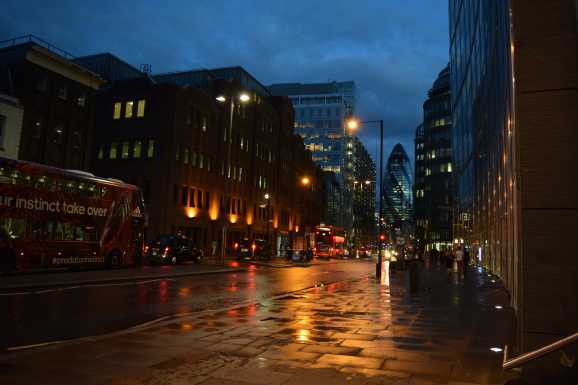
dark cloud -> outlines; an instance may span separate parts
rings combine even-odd
[[[388,156],[396,143],[402,143],[413,162],[415,130],[422,120],[422,105],[432,84],[449,60],[447,0],[364,0],[355,2],[338,0],[290,0],[275,2],[264,0],[128,1],[98,0],[8,0],[0,4],[0,14],[4,16],[0,28],[1,40],[27,35],[34,35],[75,56],[109,52],[137,68],[142,64],[151,64],[153,73],[241,65],[263,84],[295,82],[355,81],[357,89],[357,116],[362,120],[384,120],[384,159]],[[369,124],[360,128],[359,137],[377,161],[379,124]]]

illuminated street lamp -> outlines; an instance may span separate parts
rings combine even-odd
[[[229,192],[230,162],[232,139],[232,135],[233,117],[235,100],[237,99],[243,101],[250,100],[249,96],[245,94],[242,94],[238,96],[228,96],[230,97],[220,96],[216,98],[219,101],[223,102],[230,98],[229,124],[227,136],[227,153],[225,167],[225,188],[223,202],[224,207],[227,212],[224,216],[224,221],[222,229],[221,258],[221,265],[225,266],[225,255],[227,236],[227,225],[229,210],[228,198]]]
[[[265,194],[264,199],[265,197],[265,204],[260,205],[260,209],[261,208],[265,209],[266,229],[266,252],[265,261],[269,263],[270,257],[270,247],[269,236],[270,222],[271,224],[272,220],[270,217],[270,198],[269,194]]]
[[[379,176],[379,199],[378,206],[379,220],[381,220],[382,212],[383,186],[382,182],[383,174],[382,170],[383,168],[383,120],[376,120],[372,121],[367,121],[359,122],[351,121],[348,126],[353,129],[359,124],[370,123],[380,123],[380,136],[379,169],[380,167]],[[376,278],[381,280],[382,272],[382,244],[381,237],[382,233],[381,226],[378,226],[378,262],[376,266]]]

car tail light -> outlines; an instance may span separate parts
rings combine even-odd
[[[149,246],[145,246],[144,248],[144,252],[147,253],[149,249]]]
[[[164,250],[164,253],[167,254],[168,254],[170,248],[168,247],[167,246]]]
[[[253,250],[255,250],[257,246],[255,245],[257,244],[252,244],[252,246],[251,246]]]
[[[235,242],[234,247],[236,250],[239,246],[239,244],[237,243],[236,244]]]

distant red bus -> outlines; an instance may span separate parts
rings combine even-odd
[[[345,230],[332,226],[316,226],[315,234],[314,257],[341,257],[345,246]]]
[[[85,172],[59,169],[23,161],[0,157],[0,274],[9,274],[13,269],[21,270],[66,267],[99,266],[113,268],[140,262],[134,254],[142,245],[144,217],[144,206],[141,190],[136,186],[112,179],[100,178]]]

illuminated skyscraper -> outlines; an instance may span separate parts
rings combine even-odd
[[[413,175],[409,158],[405,150],[399,142],[395,146],[388,159],[385,172],[383,179],[383,200],[382,209],[386,224],[391,225],[400,230],[398,231],[399,235],[406,236],[412,235],[413,221]]]

